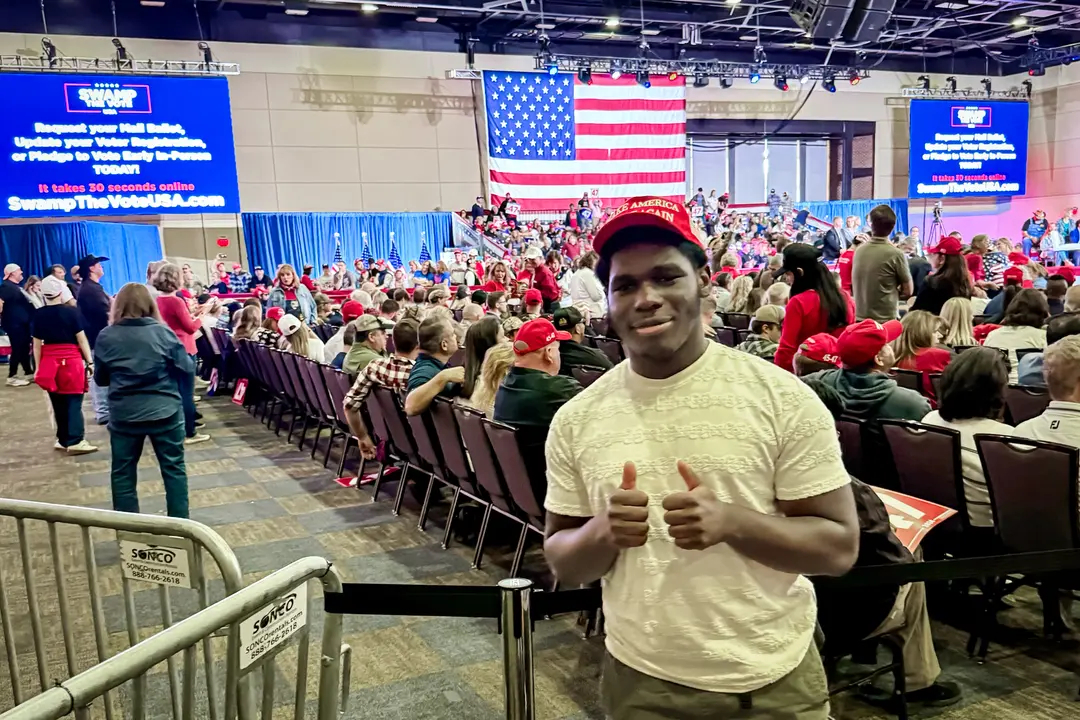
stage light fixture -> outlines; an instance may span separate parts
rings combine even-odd
[[[849,83],[853,86],[858,85],[861,80],[861,78],[857,70],[852,70],[849,74]]]
[[[583,67],[578,70],[577,76],[580,82],[584,84],[591,85],[592,83],[591,68],[587,67]]]
[[[128,60],[128,53],[126,49],[118,38],[113,38],[112,43],[116,49],[116,58],[118,63]]]
[[[1027,18],[1023,16],[1017,16],[1011,20],[1011,25],[1015,27],[1023,27],[1027,25]]]
[[[703,88],[709,86],[709,76],[699,75],[694,77],[693,83],[693,87],[698,88]],[[722,80],[721,85],[723,86]]]
[[[673,82],[677,80],[679,76],[678,72],[674,71],[670,71],[668,74],[668,80]]]
[[[988,97],[992,94],[992,81],[988,78],[981,79],[981,83]]]
[[[923,75],[918,77],[918,81],[920,89],[925,90],[930,90],[930,79],[927,75]]]
[[[822,77],[822,86],[827,92],[834,93],[836,92],[835,79],[835,74],[831,71],[824,71]]]
[[[54,66],[57,53],[57,49],[49,37],[43,37],[41,41],[42,50],[50,66]]]
[[[286,0],[284,14],[291,16],[298,16],[300,17],[309,15],[309,10],[305,2],[301,0]]]
[[[801,76],[800,79],[800,84],[805,84],[809,82],[811,78],[809,74],[804,72]]]
[[[951,93],[955,93],[957,88],[957,80],[955,76],[950,76],[946,78],[945,83],[947,92]]]
[[[559,68],[557,63],[553,61],[549,61],[547,65],[547,73],[552,76],[557,75]]]
[[[213,61],[212,52],[210,46],[204,41],[200,41],[197,45],[203,56],[203,60],[207,68]]]
[[[638,84],[645,88],[651,88],[651,83],[649,73],[646,71],[638,71],[636,74],[636,80]]]
[[[360,8],[363,13],[367,14],[371,14],[377,12],[379,8],[376,4],[372,3],[363,3]]]
[[[779,90],[785,92],[789,89],[788,81],[782,76],[776,76],[774,79],[774,86]]]
[[[611,79],[616,80],[620,79],[622,75],[622,71],[618,66],[614,66],[611,71],[610,74]]]
[[[612,29],[617,29],[620,25],[620,21],[618,17],[613,16],[606,19],[604,24],[606,28]]]
[[[757,70],[750,72],[749,80],[751,84],[757,84],[760,80],[760,74]]]
[[[1028,69],[1029,76],[1045,76],[1045,65],[1038,65]]]

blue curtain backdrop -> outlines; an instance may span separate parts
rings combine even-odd
[[[126,282],[145,282],[146,265],[164,257],[159,228],[153,225],[100,222],[70,222],[66,223],[48,223],[0,226],[0,264],[17,263],[22,267],[25,275],[42,275],[51,265],[60,264],[69,269],[87,254],[108,257],[109,261],[104,264],[105,274],[100,283],[112,295]]]
[[[385,259],[390,257],[390,233],[394,232],[396,251],[404,263],[420,258],[421,232],[425,233],[429,253],[436,259],[442,250],[452,244],[452,219],[449,213],[242,213],[242,219],[245,244],[249,253],[251,267],[260,266],[269,274],[273,274],[278,264],[291,263],[299,272],[304,264],[316,266],[316,276],[320,265],[332,263],[335,251],[335,232],[340,234],[342,254],[347,266],[352,269],[354,259],[362,256],[363,235],[366,231],[372,256]]]
[[[908,201],[905,197],[898,199],[836,201],[797,203],[798,207],[807,207],[813,216],[831,224],[833,217],[840,216],[845,218],[852,215],[860,218],[860,226],[874,207],[882,204],[889,205],[897,215],[897,221],[896,232],[908,233]]]

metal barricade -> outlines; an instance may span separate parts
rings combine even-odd
[[[16,706],[53,685],[55,680],[75,675],[93,663],[106,661],[119,648],[135,646],[159,614],[161,627],[170,628],[176,619],[212,605],[211,584],[220,575],[221,597],[232,595],[244,585],[235,553],[219,535],[201,523],[182,519],[0,498],[0,615],[8,675],[10,694],[5,699],[0,685],[0,708]],[[234,699],[240,676],[237,656],[225,658],[225,689],[221,688],[212,637],[202,638],[203,669],[207,699],[206,718],[218,720],[220,697],[225,696],[225,718],[235,717]],[[175,657],[166,663],[171,709],[158,717],[181,717],[180,673]],[[130,703],[132,718],[146,717],[147,677],[136,677],[132,683]],[[24,677],[20,658],[33,656],[38,681]],[[104,697],[105,719],[120,718],[111,692]],[[9,570],[14,567],[21,568],[21,583]]]
[[[180,717],[187,720],[202,716],[196,711],[197,648],[221,629],[228,628],[228,658],[237,658],[239,671],[246,677],[257,674],[262,678],[260,718],[270,720],[275,710],[277,660],[280,652],[295,647],[297,675],[293,704],[293,718],[300,720],[306,715],[311,618],[309,580],[320,579],[325,593],[341,592],[341,579],[325,558],[309,557],[297,561],[101,663],[61,683],[0,716],[0,720],[56,720],[72,712],[78,720],[89,720],[92,703],[127,681],[144,676],[153,668],[182,654]],[[317,720],[335,720],[348,694],[349,647],[342,644],[342,615],[327,615],[323,624],[320,655],[316,660],[319,670]],[[238,705],[240,720],[255,720],[252,699],[241,694]],[[226,720],[233,718],[226,710]],[[164,716],[154,711],[152,717]],[[342,666],[346,673],[342,683]]]

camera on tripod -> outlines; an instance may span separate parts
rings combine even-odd
[[[937,201],[934,206],[932,211],[934,220],[940,222],[941,220],[943,207],[941,201]]]

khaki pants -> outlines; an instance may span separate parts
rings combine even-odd
[[[901,640],[905,669],[906,693],[927,688],[936,681],[941,672],[939,663],[934,649],[926,603],[925,586],[920,582],[902,586],[889,616],[869,637],[874,637],[888,633],[894,634]]]
[[[610,720],[765,720],[827,720],[829,708],[826,678],[816,646],[812,643],[799,666],[786,676],[775,682],[751,693],[731,694],[707,692],[655,678],[632,669],[606,654],[603,665],[602,690],[604,705]]]

